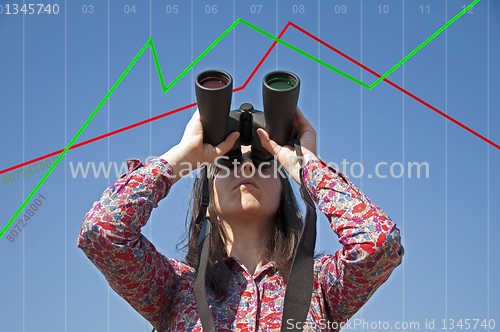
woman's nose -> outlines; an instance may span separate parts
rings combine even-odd
[[[240,164],[239,171],[240,175],[244,175],[251,176],[255,171],[255,166],[253,163],[252,159],[251,159],[249,154],[244,154],[242,157],[241,166]]]

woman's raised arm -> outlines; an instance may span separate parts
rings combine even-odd
[[[203,143],[203,130],[197,110],[187,125],[181,142],[159,158],[142,165],[139,160],[128,160],[129,172],[118,179],[111,187],[106,190],[85,216],[81,228],[78,245],[88,257],[105,276],[111,287],[130,304],[155,327],[163,327],[175,312],[173,310],[175,296],[179,283],[178,276],[184,267],[177,267],[168,259],[156,250],[152,243],[141,233],[141,229],[147,222],[153,209],[168,193],[170,188],[181,176],[190,173],[181,171],[187,169],[191,171],[204,162],[211,163],[216,157],[224,155],[231,148],[238,137],[238,133],[233,133],[216,147]]]
[[[352,183],[347,180],[344,175],[330,167],[322,161],[311,161],[304,167],[304,181],[311,196],[328,219],[333,230],[338,236],[343,248],[333,255],[325,255],[315,261],[315,274],[330,309],[329,315],[338,326],[354,315],[368,300],[373,294],[389,277],[394,269],[401,263],[404,250],[401,244],[400,232],[396,225],[386,214]]]
[[[338,236],[343,248],[334,255],[326,255],[315,261],[315,277],[321,290],[317,290],[319,294],[325,294],[329,310],[329,317],[338,324],[352,317],[390,275],[395,267],[401,263],[404,251],[401,245],[399,231],[389,217],[363,193],[358,190],[355,185],[347,180],[344,175],[330,167],[316,156],[316,132],[298,108],[293,123],[294,129],[298,130],[304,159],[303,177],[307,190],[320,209],[327,217],[333,230]],[[270,139],[265,130],[259,129],[258,133],[265,148],[277,156],[278,160],[293,178],[300,184],[300,166],[295,157],[296,153],[292,147],[279,145]]]
[[[168,259],[156,250],[152,243],[141,234],[141,229],[146,223],[150,216],[152,209],[157,207],[158,202],[166,196],[172,183],[171,179],[173,172],[169,164],[160,159],[154,159],[142,167],[140,160],[128,160],[129,173],[123,175],[109,188],[104,192],[99,200],[95,202],[84,218],[78,242],[78,246],[103,274],[112,288],[154,326],[160,326],[167,320],[172,308],[178,282],[176,271]]]

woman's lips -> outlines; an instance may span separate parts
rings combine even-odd
[[[250,186],[257,187],[256,183],[252,180],[248,179],[243,179],[245,180],[240,181],[236,187],[242,186],[242,185],[246,186]]]

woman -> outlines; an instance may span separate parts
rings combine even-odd
[[[398,229],[382,210],[372,202],[339,172],[329,167],[316,157],[316,133],[298,108],[292,126],[298,130],[305,162],[303,178],[309,193],[327,217],[343,248],[333,255],[324,255],[314,261],[314,290],[306,322],[282,321],[282,307],[290,264],[302,225],[289,182],[275,168],[269,168],[248,177],[256,169],[249,156],[248,148],[242,147],[243,159],[236,169],[226,172],[216,167],[211,167],[209,183],[211,201],[207,213],[213,225],[212,248],[207,274],[207,297],[215,322],[217,331],[280,331],[282,323],[292,327],[303,327],[305,331],[323,331],[338,330],[371,296],[401,262],[403,252]],[[231,149],[239,134],[234,132],[216,147],[203,143],[203,130],[197,110],[187,125],[180,143],[160,157],[144,165],[137,160],[130,161],[131,170],[106,191],[87,214],[83,222],[78,245],[105,276],[111,287],[127,301],[159,331],[202,331],[192,286],[196,277],[198,225],[193,224],[199,207],[201,184],[196,180],[193,192],[194,201],[188,243],[187,263],[165,257],[140,233],[141,227],[145,225],[153,208],[166,196],[170,188],[186,171],[189,166],[213,162]],[[277,160],[294,180],[300,183],[299,166],[293,148],[276,145],[263,129],[259,129],[258,133],[264,147],[276,156]]]

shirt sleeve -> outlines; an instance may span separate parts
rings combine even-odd
[[[123,175],[109,188],[104,192],[99,200],[95,202],[84,218],[78,240],[78,246],[92,262],[103,274],[112,288],[155,327],[164,325],[171,313],[178,283],[176,271],[170,261],[156,250],[152,243],[141,233],[141,229],[149,219],[152,209],[157,207],[158,202],[166,196],[172,184],[173,171],[170,165],[162,159],[154,159],[143,166],[139,160],[127,160],[129,171]]]
[[[318,278],[318,282],[323,291],[331,319],[338,324],[345,322],[356,313],[388,278],[396,267],[401,264],[404,249],[401,244],[400,233],[394,222],[375,204],[340,172],[327,165],[323,160],[318,161],[309,161],[304,168],[303,177],[308,191],[320,209],[326,216],[333,230],[338,236],[343,248],[333,255],[323,255],[315,265]]]

